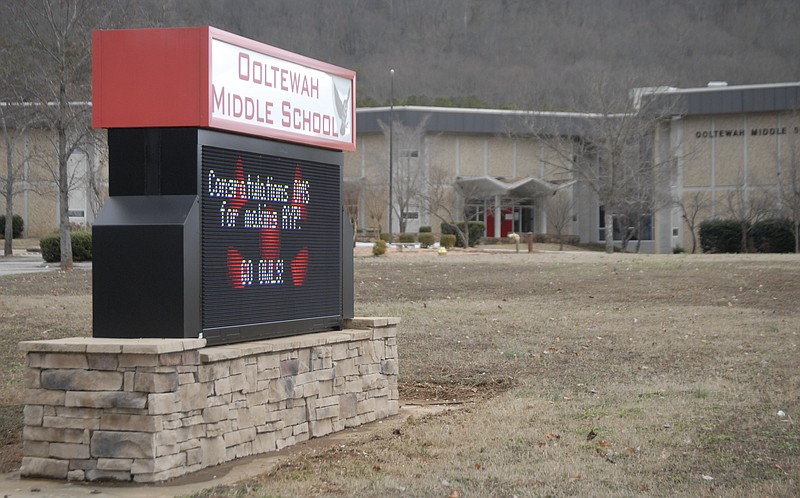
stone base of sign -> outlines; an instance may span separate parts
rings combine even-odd
[[[22,342],[19,347],[28,355],[25,377],[24,446],[20,476],[81,481],[112,480],[148,483],[167,480],[234,459],[277,450],[302,441],[398,414],[398,360],[396,338],[397,318],[358,318],[347,321],[345,330],[205,348],[204,339],[115,339],[83,338]]]

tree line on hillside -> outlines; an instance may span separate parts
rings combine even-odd
[[[27,31],[14,11],[42,11],[38,4],[86,4],[84,28],[211,25],[285,49],[356,70],[358,74],[359,105],[382,105],[389,102],[390,68],[395,68],[395,96],[399,102],[549,109],[570,107],[600,69],[612,73],[638,73],[643,86],[702,86],[713,80],[723,80],[735,85],[797,80],[800,62],[795,55],[800,43],[800,10],[794,0],[548,0],[339,0],[332,2],[313,0],[83,0],[10,0],[2,6],[5,21],[0,42],[7,47]],[[14,66],[15,70],[26,67],[25,60]]]
[[[210,24],[280,47],[359,71],[359,105],[383,105],[389,101],[390,69],[395,68],[394,89],[400,103],[414,96],[417,101],[434,102],[437,98],[465,100],[481,106],[550,109],[574,104],[574,96],[584,92],[596,71],[639,74],[642,86],[703,86],[714,79],[743,84],[796,80],[800,63],[795,55],[800,43],[800,9],[792,0],[652,0],[645,2],[638,0],[353,0],[322,2],[316,0],[274,1],[252,0],[175,0],[163,12],[165,24]]]

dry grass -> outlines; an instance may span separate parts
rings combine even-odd
[[[475,401],[444,415],[408,423],[397,433],[384,433],[362,444],[309,453],[290,459],[284,467],[251,483],[250,496],[344,495],[367,496],[590,496],[655,495],[790,496],[799,493],[800,431],[777,411],[800,415],[797,333],[800,329],[800,259],[796,256],[653,256],[586,254],[488,254],[452,252],[443,258],[427,252],[405,253],[383,258],[362,257],[356,260],[357,314],[402,316],[399,344],[403,396]]]
[[[76,271],[68,273],[54,271],[45,273],[20,275],[0,278],[0,363],[4,366],[0,371],[0,443],[2,447],[0,454],[0,472],[7,472],[19,468],[21,457],[22,410],[24,401],[23,378],[25,367],[25,357],[17,348],[20,341],[91,335],[91,273],[84,271]]]
[[[401,394],[405,399],[466,402],[441,415],[405,423],[398,431],[378,431],[372,438],[334,448],[314,447],[287,458],[277,470],[240,486],[206,491],[196,496],[635,496],[790,496],[800,494],[800,432],[793,419],[800,421],[800,382],[798,336],[800,322],[800,256],[611,255],[592,253],[491,254],[454,251],[442,258],[431,251],[408,251],[379,258],[356,257],[357,315],[400,316]],[[0,279],[0,324],[3,328],[3,361],[12,367],[3,372],[0,396],[4,406],[19,406],[22,357],[16,351],[16,341],[53,335],[77,335],[89,328],[89,275],[77,272]]]

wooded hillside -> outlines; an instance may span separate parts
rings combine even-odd
[[[730,84],[768,83],[800,80],[800,3],[792,0],[339,0],[335,1],[176,0],[163,15],[166,24],[210,24],[277,46],[358,70],[360,105],[385,104],[389,98],[389,68],[395,68],[394,95],[402,100],[417,96],[411,103],[436,103],[435,98],[445,97],[457,104],[472,103],[496,107],[566,108],[577,104],[575,96],[584,93],[599,74],[620,75],[626,84],[632,81],[641,86],[704,86],[710,81],[726,81]]]
[[[358,74],[359,105],[385,105],[390,95],[389,68],[395,68],[395,97],[400,103],[442,104],[547,109],[570,109],[580,107],[579,95],[589,92],[591,83],[600,77],[619,76],[624,86],[704,86],[710,81],[726,81],[730,84],[768,83],[800,80],[800,4],[793,0],[309,0],[92,0],[98,10],[113,4],[121,14],[105,18],[103,27],[211,25],[282,48],[356,70]],[[6,18],[5,39],[13,38],[14,20]],[[26,4],[31,0],[9,0],[5,7]]]

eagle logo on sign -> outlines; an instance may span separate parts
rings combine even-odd
[[[348,130],[351,117],[351,86],[349,80],[342,80],[334,79],[334,104],[339,122],[339,136],[344,137],[349,135]],[[346,88],[340,90],[340,87],[346,85]]]

